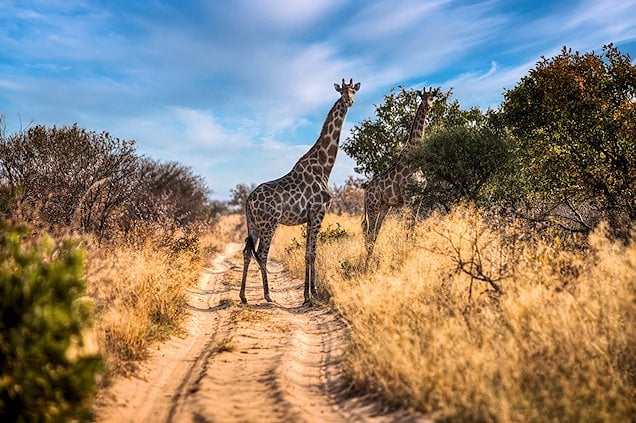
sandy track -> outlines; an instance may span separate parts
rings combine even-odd
[[[189,304],[191,312],[186,325],[187,335],[176,337],[161,345],[141,367],[134,377],[118,379],[98,400],[96,410],[98,422],[243,422],[297,421],[301,422],[402,421],[417,421],[416,417],[405,412],[387,414],[369,398],[346,398],[342,394],[345,384],[340,366],[345,331],[342,321],[326,306],[302,307],[302,282],[286,276],[281,265],[269,263],[271,293],[274,303],[266,303],[262,298],[262,289],[256,264],[252,265],[248,281],[247,294],[249,306],[239,305],[237,300],[242,268],[241,244],[229,244],[226,249],[203,274],[198,287],[191,290]]]

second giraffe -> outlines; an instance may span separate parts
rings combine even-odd
[[[405,188],[411,181],[416,169],[409,156],[411,151],[421,141],[424,129],[427,123],[427,116],[435,100],[440,94],[441,88],[430,88],[429,90],[423,89],[418,93],[421,98],[421,102],[417,110],[409,132],[409,136],[402,152],[395,162],[385,171],[373,177],[366,185],[364,196],[363,228],[368,259],[372,254],[377,237],[387,213],[391,207],[400,207],[408,203],[408,195]]]

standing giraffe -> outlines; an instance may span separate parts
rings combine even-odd
[[[268,303],[272,301],[269,292],[266,267],[271,241],[278,224],[293,226],[307,223],[306,252],[306,266],[304,288],[304,304],[311,304],[311,294],[315,294],[315,264],[317,236],[331,196],[328,189],[328,179],[336,159],[342,126],[348,109],[353,105],[355,93],[360,89],[360,83],[353,84],[352,78],[347,85],[343,78],[342,85],[334,84],[335,88],[341,95],[329,112],[317,141],[298,161],[289,173],[278,179],[263,183],[255,188],[246,200],[246,218],[248,234],[243,252],[244,264],[240,294],[241,303],[247,303],[245,292],[247,273],[252,254],[259,265],[262,277],[264,297]]]
[[[406,191],[407,184],[411,183],[416,170],[409,156],[414,147],[418,145],[422,138],[424,129],[427,124],[427,115],[436,97],[440,96],[440,88],[431,88],[427,91],[424,87],[421,92],[417,92],[422,100],[416,112],[405,147],[394,163],[388,169],[372,178],[366,185],[364,196],[363,228],[368,259],[371,256],[376,240],[384,219],[391,207],[401,207],[409,201],[409,197]]]

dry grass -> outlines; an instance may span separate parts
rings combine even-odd
[[[96,300],[98,340],[107,357],[111,370],[115,370],[125,363],[145,357],[149,345],[156,341],[164,338],[178,329],[183,318],[186,301],[186,289],[197,281],[201,267],[198,255],[192,251],[174,252],[167,248],[158,247],[149,240],[140,246],[119,245],[91,250],[88,261],[89,295]]]
[[[203,267],[230,239],[234,226],[240,223],[238,217],[230,217],[222,220],[209,231],[197,238],[176,235],[168,243],[164,234],[155,235],[149,229],[134,245],[121,243],[107,246],[88,245],[87,272],[89,296],[93,298],[96,308],[96,335],[100,349],[105,356],[110,374],[128,370],[135,361],[146,358],[150,345],[180,331],[186,314],[187,289],[197,283]]]
[[[636,325],[636,243],[625,246],[608,241],[602,228],[592,234],[589,251],[568,252],[557,241],[549,245],[512,226],[489,227],[474,209],[462,206],[443,218],[433,216],[416,227],[413,237],[409,238],[400,218],[389,218],[380,234],[374,259],[365,271],[359,218],[327,216],[322,230],[338,222],[351,236],[319,243],[317,265],[319,274],[334,303],[350,325],[351,338],[347,356],[347,372],[355,383],[381,393],[390,402],[432,413],[436,419],[455,421],[631,421],[636,413]],[[292,239],[302,242],[299,228],[280,227],[271,253],[300,278],[304,273],[304,248],[296,246]]]
[[[238,213],[221,217],[211,230],[204,232],[200,238],[201,249],[204,261],[209,262],[215,256],[222,251],[229,242],[243,243],[246,232],[243,215]]]

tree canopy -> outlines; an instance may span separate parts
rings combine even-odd
[[[543,203],[551,207],[555,204],[567,204],[574,214],[580,216],[579,223],[588,228],[599,218],[608,219],[613,225],[621,225],[636,218],[636,69],[628,55],[621,54],[612,44],[603,47],[603,54],[573,52],[565,46],[558,56],[541,60],[514,88],[505,92],[501,110],[502,121],[511,132],[515,147],[518,193],[531,203]],[[593,212],[589,220],[584,217],[586,209]]]

